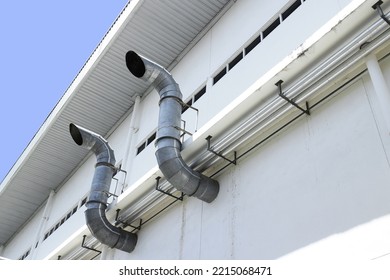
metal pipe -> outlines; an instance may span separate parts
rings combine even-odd
[[[30,254],[30,259],[35,259],[36,256],[39,249],[37,246],[38,243],[45,227],[48,220],[49,220],[50,214],[52,207],[53,202],[53,198],[55,194],[54,190],[51,190],[46,203],[43,213],[37,232],[32,248],[32,252]]]
[[[219,190],[219,184],[217,181],[207,177],[195,171],[186,164],[182,158],[181,153],[181,147],[182,145],[180,137],[181,115],[183,101],[181,92],[179,87],[169,72],[161,66],[145,58],[140,56],[133,51],[129,51],[126,55],[126,64],[130,72],[135,76],[151,83],[158,92],[160,96],[160,104],[158,127],[156,141],[156,156],[160,170],[170,184],[178,190],[190,196],[194,196],[206,202],[212,202],[218,194]]]
[[[134,143],[133,138],[138,129],[138,118],[137,118],[141,96],[137,95],[134,102],[132,114],[129,126],[129,128],[125,146],[125,150],[122,162],[122,169],[127,170],[128,173],[130,173],[132,168],[132,162],[134,161],[128,161],[130,153],[133,149],[132,148]],[[127,186],[129,177],[123,176],[122,183],[121,194],[123,191]]]
[[[390,133],[390,116],[389,112],[390,106],[390,91],[382,72],[376,56],[372,53],[366,57],[366,63],[369,75],[372,81],[377,98],[378,98],[382,114],[386,124],[387,133]]]
[[[316,80],[325,75],[332,69],[336,68],[342,61],[346,60],[352,56],[356,53],[356,46],[361,46],[373,40],[379,35],[386,31],[387,27],[381,20],[377,20],[371,25],[366,29],[362,31],[355,37],[345,45],[338,50],[333,54],[326,58],[326,60],[320,63],[320,66],[311,71],[306,75],[300,78],[298,82],[291,86],[289,90],[284,93],[292,98],[293,98],[295,94],[303,91],[314,84]]]
[[[70,133],[73,139],[78,145],[93,151],[97,159],[91,189],[86,205],[87,209],[85,212],[86,223],[93,236],[103,244],[107,245],[112,248],[116,248],[129,253],[133,251],[137,241],[137,235],[126,231],[121,228],[113,226],[108,220],[106,216],[106,212],[109,189],[112,178],[116,173],[114,153],[106,140],[102,136],[72,123],[69,126]]]

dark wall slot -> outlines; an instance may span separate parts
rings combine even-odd
[[[243,58],[243,54],[242,52],[240,53],[228,64],[229,70],[230,70]]]
[[[147,145],[148,145],[153,142],[156,138],[156,132],[154,133],[149,137],[147,141]]]
[[[245,48],[245,55],[246,55],[253,49],[261,42],[261,38],[262,37],[258,36]]]
[[[149,136],[143,143],[138,146],[136,155],[140,154],[142,151],[156,139],[156,132],[155,132]]]
[[[222,69],[213,79],[213,84],[216,84],[227,72],[226,67]]]
[[[298,0],[294,2],[286,11],[282,13],[282,20],[284,20],[296,10],[301,4],[301,0]]]
[[[278,25],[279,27],[280,22],[280,18],[278,17],[275,21],[270,24],[263,32],[263,39],[267,37]]]
[[[81,202],[80,208],[82,206],[86,203],[87,200],[87,197],[85,197]]]
[[[195,102],[202,96],[206,93],[206,86],[204,86],[199,92],[195,94],[194,98],[194,102]]]
[[[142,143],[137,149],[137,155],[143,151],[144,150],[146,146],[146,142]]]

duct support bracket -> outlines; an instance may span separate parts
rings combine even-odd
[[[306,100],[306,109],[304,109],[295,102],[284,95],[284,94],[282,90],[282,86],[283,80],[280,80],[275,84],[279,89],[278,95],[289,103],[297,108],[303,112],[307,115],[310,115],[310,111],[308,102]]]
[[[196,108],[184,102],[180,99],[179,102],[182,106],[182,108],[186,108],[194,110],[196,113],[195,132],[197,132],[198,127],[199,115],[199,109]],[[183,114],[183,109],[182,112]]]
[[[381,6],[383,3],[383,1],[379,0],[381,1],[376,2],[372,7],[373,9],[377,11],[379,15],[386,23],[390,25],[390,21],[385,15],[381,7]]]
[[[119,214],[121,210],[122,209],[117,209],[116,211],[115,224],[116,226],[120,224],[124,225],[124,227],[128,227],[127,226],[132,228],[136,230],[141,230],[143,223],[142,219],[140,219],[139,224],[138,226],[133,226],[133,225],[119,219]]]
[[[192,133],[186,130],[184,129],[186,128],[180,128],[182,127],[175,126],[176,129],[182,132],[184,132],[180,135],[181,139],[185,134],[187,134],[191,136],[193,135]],[[183,122],[185,123],[184,120]]]
[[[221,152],[219,153],[215,151],[211,148],[211,140],[212,136],[210,135],[206,138],[205,138],[207,142],[207,150],[217,156],[224,159],[225,160],[232,164],[236,165],[237,163],[237,154],[235,150],[234,152],[234,159],[232,160],[229,159],[224,156],[223,156]]]
[[[102,253],[102,251],[86,246],[85,243],[86,235],[83,235],[83,239],[82,242],[81,247],[87,249],[98,253],[98,254],[94,256],[91,260],[95,259],[98,256]]]
[[[120,195],[116,195],[118,188],[119,179],[116,178],[112,178],[112,180],[116,181],[115,186],[114,193],[106,193],[110,196],[107,197],[114,196],[114,200],[115,199]],[[119,172],[123,172],[124,174],[123,182],[126,182],[127,173],[128,172],[122,169],[118,168],[117,171],[117,172],[114,176]],[[122,184],[121,195],[123,192],[125,187],[125,183]]]
[[[171,197],[172,197],[177,200],[183,201],[184,197],[184,193],[182,191],[180,196],[173,195],[173,194],[163,190],[164,189],[161,189],[159,185],[159,180],[160,182],[161,177],[157,177],[156,180],[156,185],[155,189],[160,192]]]
[[[109,199],[111,196],[116,198],[119,196],[115,194],[107,191],[104,191],[102,192],[106,194]],[[112,178],[115,180],[117,179]]]

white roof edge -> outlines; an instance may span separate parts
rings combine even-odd
[[[87,78],[91,71],[98,63],[120,32],[136,12],[144,0],[130,0],[106,34],[86,62],[61,98],[50,113],[44,122],[38,130],[22,153],[1,182],[0,187],[0,196],[6,190],[9,182],[13,179],[15,175],[32,154],[41,140],[54,123],[71,99],[73,94],[81,85],[83,81]]]

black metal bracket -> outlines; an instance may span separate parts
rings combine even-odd
[[[115,194],[117,191],[118,187],[119,179],[113,177],[112,180],[116,181],[115,186],[115,188],[114,193],[113,193],[106,191],[105,192],[107,195],[109,199],[112,195],[114,198],[114,199],[118,197],[119,196]],[[119,167],[120,168],[116,168],[116,172],[115,172],[114,176],[120,172],[123,172],[125,174],[124,177],[124,182],[125,180],[126,182],[127,172]],[[123,189],[122,187],[121,193],[123,193]]]
[[[381,6],[383,3],[383,1],[379,1],[373,5],[372,8],[377,11],[379,15],[386,23],[390,25],[390,20],[385,16],[383,11],[381,7]]]
[[[186,103],[185,104],[183,100],[180,100],[180,102],[182,106],[182,108],[186,107],[186,108],[194,110],[196,113],[196,123],[195,132],[197,131],[199,118],[199,109],[196,108]],[[183,109],[182,112],[183,114]]]
[[[119,196],[117,195],[116,195],[113,193],[107,191],[103,191],[107,196],[108,198],[112,196],[116,198],[117,197]]]
[[[83,235],[83,239],[82,242],[81,247],[87,249],[98,253],[98,254],[94,256],[91,260],[94,259],[102,253],[102,251],[86,246],[85,243],[86,235]]]
[[[303,112],[308,115],[310,115],[310,111],[308,102],[306,100],[306,109],[304,109],[301,107],[296,103],[292,100],[285,96],[282,90],[282,86],[281,86],[283,82],[284,81],[280,80],[274,85],[278,86],[279,90],[279,91],[278,95],[289,103],[297,108]]]
[[[141,230],[142,224],[143,226],[142,220],[141,218],[138,226],[134,226],[128,223],[121,220],[119,220],[119,214],[121,210],[122,209],[117,209],[116,211],[115,224],[116,226],[120,224],[124,225],[124,227],[128,227],[127,226],[137,230]]]
[[[183,106],[181,107],[185,107],[193,110],[197,112],[198,112],[200,111],[196,108],[186,103],[182,100],[180,99],[179,103]]]
[[[160,182],[161,177],[157,177],[156,180],[156,185],[155,189],[160,192],[171,197],[175,198],[177,200],[183,201],[184,197],[184,193],[182,192],[181,191],[181,195],[180,197],[176,196],[171,193],[165,191],[161,189],[159,185],[159,180]]]
[[[176,129],[182,132],[184,132],[179,136],[182,137],[186,134],[190,135],[190,136],[194,135],[192,133],[180,127],[175,126]]]
[[[123,182],[126,182],[127,175],[127,171],[122,169],[121,168],[121,164],[118,169],[117,167],[117,171],[115,175],[114,174],[114,177],[117,173],[122,172],[124,173],[124,177]],[[115,178],[112,179],[115,180],[116,180],[115,191],[115,193],[118,187],[119,180]],[[123,193],[124,187],[125,187],[123,183],[123,185],[121,191],[121,193]]]
[[[215,151],[211,148],[211,140],[212,136],[210,135],[206,138],[205,138],[207,142],[207,150],[217,156],[224,159],[225,160],[232,164],[236,165],[237,163],[237,154],[235,150],[234,152],[234,158],[235,159],[231,160],[222,155],[222,153],[219,153]]]

